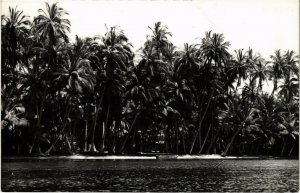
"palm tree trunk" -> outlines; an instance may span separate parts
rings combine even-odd
[[[279,156],[283,156],[284,155],[287,143],[287,137],[285,137],[284,142],[283,149],[282,147],[281,155]]]
[[[185,145],[184,134],[182,132],[182,139],[183,149],[183,153],[186,154],[186,149]]]
[[[205,138],[203,143],[200,149],[199,154],[201,154],[204,147],[206,143],[208,136],[210,132],[211,128],[212,125],[210,123],[210,125]]]
[[[293,145],[289,152],[288,156],[290,157],[293,151],[294,147],[296,143],[295,144],[295,140],[293,140]]]
[[[229,143],[226,147],[224,152],[220,155],[225,156],[226,156],[228,151],[232,145],[234,140],[243,127],[244,126],[244,122],[246,121],[243,121],[235,133],[231,139]]]
[[[141,143],[140,148],[140,152],[143,152],[143,132],[141,128],[141,133],[140,137]]]
[[[116,129],[115,121],[113,121],[111,127],[110,126],[111,130],[111,133],[112,137],[111,135],[112,140],[112,144],[110,144],[109,148],[111,153],[114,154],[115,154],[115,150],[116,138],[116,131],[115,127]]]
[[[220,129],[218,129],[216,135],[214,135],[213,139],[212,139],[208,148],[207,149],[206,154],[210,154],[209,153],[215,142],[218,136]],[[222,127],[223,129],[224,125],[224,123]]]
[[[71,143],[72,147],[72,151],[73,150],[75,149],[74,144],[75,142],[76,144],[76,136],[75,138],[76,134],[76,129],[78,122],[78,120],[75,120],[73,127],[72,136],[72,145]]]
[[[191,146],[190,149],[189,153],[191,154],[192,152],[196,141],[202,125],[204,119],[206,114],[211,101],[213,94],[212,96],[212,93],[210,97],[204,113],[203,114],[199,124],[197,132],[194,138]]]
[[[88,136],[87,138],[89,123],[89,117],[90,111],[89,113],[90,109],[90,103],[89,105],[90,93],[87,98],[88,98],[87,107],[86,119],[85,132],[85,139],[84,148],[84,152],[87,152],[88,142],[87,140]]]
[[[109,103],[108,108],[105,122],[105,126],[104,124],[103,127],[101,139],[101,143],[100,152],[103,153],[104,153],[105,143],[106,133],[106,129],[108,132],[107,124],[108,126],[108,122],[110,111],[110,105]],[[92,139],[93,141],[93,138]]]
[[[46,74],[45,81],[47,85],[48,79],[49,73],[49,67],[52,66],[53,58],[52,54],[53,40],[52,36],[50,34],[52,32],[49,32],[49,43],[48,52],[49,52],[48,57],[48,66],[46,68]],[[44,104],[46,99],[47,87],[48,86],[46,85],[44,91],[43,89],[42,100],[41,105],[39,113],[41,113],[38,116],[37,127],[36,127],[38,130],[41,129],[41,121],[43,113]],[[38,148],[38,152],[41,153],[40,146],[40,137],[35,134],[35,138],[37,139]],[[33,148],[34,144],[34,142],[32,146]],[[38,132],[40,132],[39,130]]]
[[[95,131],[97,123],[98,115],[103,99],[106,88],[106,84],[105,84],[100,100],[98,104],[95,108],[96,108],[95,116],[93,121],[92,132],[91,144],[89,150],[90,151],[97,151],[95,147],[94,140]]]
[[[126,136],[126,137],[121,147],[120,152],[121,154],[123,151],[125,146],[130,135],[132,129],[134,125],[139,114],[139,110],[136,114],[134,119],[131,125],[127,135]]]
[[[176,131],[176,154],[178,154],[179,138],[178,135],[178,130],[179,130],[177,125],[177,121],[176,121],[175,125],[176,129],[175,127]]]
[[[65,139],[67,144],[67,149],[70,154],[72,152],[71,147],[70,141],[69,140],[67,136],[68,135],[65,135]]]
[[[66,127],[67,123],[67,118],[69,115],[71,110],[71,105],[68,106],[70,106],[67,110],[67,113],[66,113],[64,122],[62,130],[61,130],[56,139],[52,145],[51,144],[50,148],[44,153],[48,155],[54,147],[58,141],[60,136],[61,135],[62,135]]]
[[[165,139],[165,152],[169,152],[169,148],[170,150],[169,145],[169,124],[166,124]]]
[[[136,125],[135,125],[133,130],[133,134],[132,138],[131,142],[132,140],[131,145],[132,143],[131,147],[133,152],[135,152],[136,148]]]

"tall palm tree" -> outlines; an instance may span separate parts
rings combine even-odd
[[[63,133],[67,126],[67,121],[69,117],[69,115],[72,109],[72,101],[73,97],[76,97],[75,94],[91,93],[94,89],[95,79],[95,74],[90,65],[90,61],[86,59],[81,59],[79,58],[76,62],[72,63],[71,64],[70,60],[65,63],[67,64],[62,65],[60,69],[54,74],[58,77],[54,80],[59,82],[60,84],[65,85],[65,90],[68,94],[68,96],[66,100],[67,104],[67,106],[62,126],[60,133],[65,134]],[[60,137],[57,137],[53,144],[50,147],[46,152],[46,154],[49,154],[54,146],[55,146],[59,138]]]
[[[70,25],[71,25],[69,20],[64,18],[64,16],[69,14],[65,10],[57,5],[59,3],[55,3],[50,6],[46,1],[46,12],[42,9],[37,10],[41,13],[41,14],[36,17],[35,20],[37,22],[36,29],[36,34],[37,32],[40,38],[42,38],[45,42],[47,39],[49,48],[52,49],[52,46],[55,46],[58,38],[63,38],[67,43],[68,41],[67,31],[70,32]]]
[[[267,80],[268,76],[269,78],[271,74],[271,72],[267,66],[269,64],[266,62],[262,60],[264,59],[259,59],[257,63],[254,64],[252,73],[251,74],[252,78],[251,82],[256,82],[254,81],[258,80],[258,87],[257,91],[259,90],[262,91],[263,81]]]
[[[121,109],[121,100],[124,93],[125,74],[133,65],[133,58],[134,56],[131,50],[131,45],[128,41],[128,39],[122,30],[117,26],[115,26],[110,28],[102,38],[101,43],[96,54],[100,61],[98,63],[98,73],[101,78],[99,76],[97,84],[101,91],[96,99],[96,107],[95,114],[92,127],[92,138],[91,151],[95,150],[95,146],[93,140],[98,118],[98,114],[102,105],[102,114],[104,117],[104,112],[106,112],[105,118],[101,118],[105,121],[102,134],[102,139],[101,152],[103,153],[104,150],[105,130],[107,130],[112,122],[112,113],[111,109],[114,109],[114,115],[120,117]],[[106,104],[103,107],[102,104]],[[105,100],[105,103],[102,102]]]
[[[249,66],[248,65],[246,62],[246,55],[243,51],[243,49],[233,51],[235,52],[235,57],[231,62],[232,66],[229,66],[229,70],[228,71],[232,76],[237,77],[236,90],[241,84],[242,80],[245,80],[247,77],[247,71]]]
[[[38,10],[41,14],[37,16],[34,20],[34,31],[37,35],[41,41],[45,42],[47,46],[48,58],[48,63],[46,67],[45,83],[47,84],[49,77],[49,70],[53,68],[56,61],[56,55],[54,46],[55,46],[59,37],[63,38],[68,43],[68,38],[65,30],[70,31],[70,21],[63,17],[68,14],[63,8],[57,6],[57,3],[52,4],[51,7],[48,3],[44,3],[46,4],[46,12],[41,9]],[[42,101],[40,107],[37,124],[37,128],[40,128],[42,119],[44,106],[46,98],[47,90],[48,86],[46,84],[42,96]]]
[[[221,66],[222,64],[226,64],[226,60],[228,59],[229,55],[228,48],[231,44],[227,41],[224,41],[224,37],[223,34],[213,33],[211,31],[205,33],[205,38],[202,39],[200,50],[205,61],[204,64],[207,65],[212,65],[212,60],[214,63],[214,65]]]
[[[227,154],[233,143],[238,134],[244,129],[251,129],[253,128],[258,129],[259,127],[259,122],[260,118],[258,115],[259,110],[253,107],[248,112],[243,110],[242,105],[234,98],[230,100],[229,101],[228,109],[226,110],[227,120],[228,123],[232,123],[233,127],[237,127],[237,128],[234,133],[226,147],[222,154],[223,156],[227,155]]]
[[[134,127],[141,112],[141,107],[146,103],[148,99],[147,99],[144,86],[140,84],[140,83],[134,71],[132,70],[133,71],[129,71],[127,80],[126,85],[128,89],[125,94],[125,99],[129,99],[134,105],[130,112],[126,112],[125,116],[131,115],[129,116],[133,118],[131,122],[128,132],[121,146],[120,150],[121,154],[123,152],[129,138],[132,134],[132,130],[136,127]]]
[[[273,96],[275,94],[273,93],[277,90],[278,84],[278,80],[282,78],[283,78],[284,72],[285,59],[281,52],[281,50],[276,50],[273,55],[270,56],[271,60],[270,62],[274,65],[271,66],[272,76],[274,87],[272,93]]]
[[[296,52],[288,50],[285,54],[284,56],[285,60],[284,81],[286,86],[284,87],[288,88],[286,94],[286,98],[288,103],[292,100],[292,96],[293,94],[291,90],[295,84],[292,82],[298,79],[299,79],[299,65],[298,60],[299,56],[294,53]],[[294,77],[294,73],[295,74],[297,78]]]
[[[145,43],[145,47],[154,47],[155,51],[163,55],[165,55],[165,50],[170,43],[168,39],[168,36],[172,36],[172,35],[168,30],[167,26],[162,26],[162,23],[160,22],[156,22],[154,26],[154,28],[148,27],[152,32],[152,35],[147,37],[147,41]]]
[[[180,51],[178,52],[178,56],[175,61],[174,70],[177,76],[178,74],[179,78],[184,78],[186,79],[196,74],[202,64],[201,61],[197,55],[198,50],[195,45],[190,45],[186,43],[184,45],[184,51]]]
[[[285,54],[284,53],[285,66],[286,64],[285,76],[291,78],[293,77],[293,75],[299,76],[298,71],[299,73],[299,60],[298,62],[299,55],[295,55],[297,54],[292,50],[287,50]]]
[[[27,16],[23,14],[23,11],[18,10],[17,7],[13,8],[9,7],[9,17],[2,15],[1,18],[1,36],[2,34],[1,42],[2,60],[1,58],[2,78],[2,85],[12,81],[12,82],[16,82],[16,69],[17,63],[21,56],[18,52],[20,49],[20,44],[21,38],[25,38],[29,31],[29,26],[30,22]]]
[[[289,79],[291,80],[285,79],[285,80],[279,87],[279,94],[284,100],[286,104],[288,104],[293,101],[294,100],[292,100],[294,96],[297,96],[299,89],[299,80],[300,79],[296,78]]]
[[[295,143],[296,137],[299,136],[298,128],[299,122],[299,117],[296,116],[290,112],[284,112],[279,115],[281,115],[280,118],[281,118],[280,122],[278,126],[281,130],[280,134],[283,136],[284,140],[284,144],[281,151],[281,156],[283,156],[286,150],[287,143],[288,138],[290,137],[292,138],[294,143]],[[294,146],[293,146],[289,153],[289,156],[293,150]]]

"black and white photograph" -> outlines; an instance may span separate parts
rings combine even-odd
[[[1,192],[8,192],[299,192],[299,50],[300,0],[58,0],[0,0],[1,16]]]

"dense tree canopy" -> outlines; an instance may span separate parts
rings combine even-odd
[[[184,154],[194,154],[215,153],[219,154],[293,156],[298,155],[299,95],[299,70],[298,55],[293,51],[276,50],[269,58],[263,58],[251,48],[237,50],[233,53],[229,52],[230,42],[226,41],[224,35],[208,31],[202,39],[194,44],[186,43],[181,51],[168,40],[172,33],[160,22],[155,23],[150,29],[146,40],[139,53],[133,53],[131,43],[119,26],[109,27],[103,36],[81,38],[76,36],[74,43],[69,42],[68,33],[72,25],[67,18],[67,12],[57,4],[50,5],[46,2],[46,10],[38,9],[39,14],[31,23],[18,8],[10,8],[9,16],[2,15],[1,33],[2,37],[1,46],[2,55],[1,62],[1,115],[2,151],[3,155],[14,154],[32,154],[47,155],[51,154],[94,153],[124,154],[122,153],[158,152]],[[272,87],[271,91],[264,90],[265,83]],[[134,60],[136,54],[141,56],[138,61]]]

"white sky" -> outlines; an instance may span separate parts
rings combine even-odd
[[[71,0],[57,1],[49,0],[48,3],[57,2],[70,14],[68,18],[71,22],[71,31],[70,38],[74,40],[76,33],[81,37],[100,35],[104,35],[106,30],[105,23],[109,26],[118,25],[122,28],[136,50],[140,48],[146,39],[146,35],[151,33],[147,26],[154,26],[155,22],[159,21],[168,26],[169,30],[174,35],[170,39],[176,46],[182,47],[184,42],[191,43],[199,43],[199,38],[204,37],[205,31],[214,30],[212,32],[223,33],[226,40],[231,42],[230,51],[235,49],[252,47],[256,51],[261,53],[266,59],[277,49],[292,49],[299,53],[299,0],[202,0],[187,1],[182,0],[174,1],[170,0],[166,1],[132,0],[131,1],[77,0]],[[17,6],[32,18],[37,15],[39,8],[45,9],[45,1],[37,0],[0,0],[1,4],[1,14],[8,14],[8,6]]]

